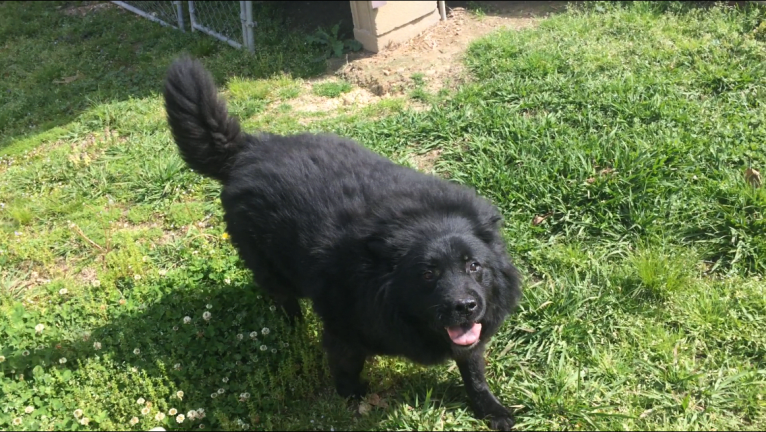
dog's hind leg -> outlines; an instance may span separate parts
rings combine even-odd
[[[291,325],[294,325],[303,320],[302,311],[298,299],[291,291],[291,287],[287,280],[272,272],[262,271],[258,273],[254,272],[254,280],[261,288],[265,290],[272,299],[285,313]]]
[[[301,308],[298,300],[295,296],[286,295],[283,293],[271,293],[272,298],[278,303],[285,313],[291,325],[295,325],[302,321],[303,317]]]
[[[286,277],[274,270],[276,267],[254,249],[243,247],[240,252],[247,266],[252,272],[256,284],[268,294],[284,311],[291,325],[293,325],[302,320],[302,311],[298,299],[298,292]]]
[[[362,398],[367,392],[369,387],[368,383],[361,380],[360,375],[364,367],[367,355],[359,349],[352,346],[325,329],[323,336],[323,345],[327,354],[330,371],[335,383],[336,389],[339,395],[344,398],[352,397],[355,398]]]

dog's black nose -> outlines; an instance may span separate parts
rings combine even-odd
[[[456,302],[455,307],[456,312],[463,314],[469,314],[475,311],[477,307],[477,302],[473,299],[467,298],[469,299],[461,299]]]

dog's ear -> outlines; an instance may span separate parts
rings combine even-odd
[[[393,271],[396,267],[400,260],[405,254],[401,249],[392,244],[391,240],[378,236],[370,236],[366,242],[366,249],[377,263],[387,268],[387,271]]]
[[[502,215],[497,211],[493,209],[490,213],[481,218],[481,222],[476,225],[474,230],[477,237],[488,244],[496,243],[498,239],[498,234],[503,221]]]

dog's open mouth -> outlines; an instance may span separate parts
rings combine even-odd
[[[480,323],[468,323],[458,326],[446,327],[449,336],[453,343],[457,345],[466,346],[473,345],[479,340],[482,326]]]

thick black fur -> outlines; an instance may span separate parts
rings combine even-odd
[[[518,302],[521,294],[519,273],[509,260],[499,229],[502,219],[496,207],[470,189],[393,163],[352,141],[333,135],[250,135],[240,131],[237,120],[229,116],[210,75],[196,60],[180,59],[169,68],[164,93],[169,124],[181,155],[190,167],[223,183],[221,198],[228,232],[242,259],[252,271],[256,282],[280,303],[293,322],[301,317],[298,298],[310,298],[324,325],[323,341],[338,393],[343,397],[364,395],[368,387],[359,378],[367,357],[375,355],[401,356],[428,366],[453,358],[459,367],[473,409],[480,418],[489,418],[494,429],[508,430],[515,424],[511,414],[491,392],[485,378],[483,348]],[[481,323],[481,339],[470,347],[453,344],[445,327]]]

